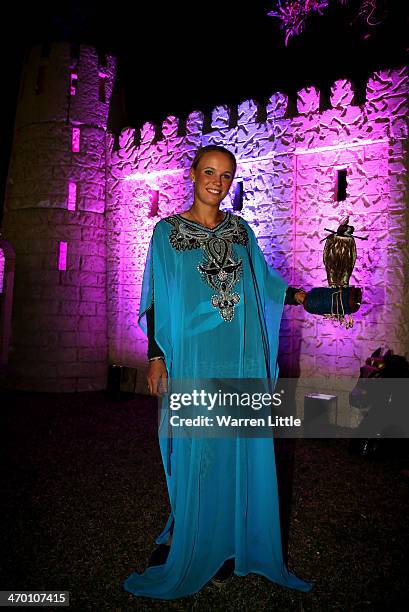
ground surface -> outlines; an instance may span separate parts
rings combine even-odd
[[[179,610],[250,610],[362,612],[376,610],[407,610],[409,553],[409,481],[400,464],[384,461],[375,462],[348,454],[348,440],[300,440],[292,447],[282,446],[279,451],[282,499],[292,501],[283,510],[282,523],[291,525],[288,547],[289,567],[300,576],[316,583],[313,593],[304,594],[282,588],[259,576],[235,577],[222,589],[209,585],[195,596],[170,602],[133,597],[122,589],[122,582],[131,571],[142,571],[168,513],[167,493],[156,438],[156,410],[152,401],[141,396],[119,401],[110,400],[102,393],[56,395],[1,394],[1,500],[2,523],[0,547],[2,559],[0,589],[70,590],[72,611]],[[287,484],[292,473],[292,488]]]

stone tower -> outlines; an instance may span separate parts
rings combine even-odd
[[[2,385],[23,390],[66,392],[103,389],[106,383],[108,346],[106,296],[106,239],[105,194],[107,120],[116,69],[114,57],[100,57],[93,48],[82,45],[76,54],[67,43],[53,44],[47,54],[39,46],[32,50],[25,64],[20,89],[13,145],[7,185],[3,225],[5,238],[12,244],[16,254],[16,265],[11,345],[8,368],[3,376]]]

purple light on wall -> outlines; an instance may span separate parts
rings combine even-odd
[[[80,139],[81,133],[80,128],[78,128],[74,127],[73,129],[72,127],[72,152],[79,152],[80,150]]]
[[[241,179],[237,181],[232,200],[232,207],[234,211],[241,211],[243,207],[243,182]]]
[[[151,189],[149,193],[150,209],[149,216],[151,217],[155,217],[158,213],[159,194],[159,190]]]
[[[77,194],[77,186],[75,182],[70,181],[68,184],[68,204],[67,206],[68,210],[74,211],[76,210]]]
[[[184,170],[183,168],[177,168],[175,169],[166,169],[156,170],[148,172],[134,172],[131,174],[124,176],[124,180],[130,181],[135,180],[137,181],[142,180],[147,182],[151,188],[156,188],[156,178],[161,177],[183,174]]]
[[[133,129],[123,130],[120,137],[120,152],[114,150],[112,138],[112,172],[109,176],[109,190],[116,205],[108,208],[114,228],[117,215],[124,230],[119,236],[109,234],[110,249],[119,259],[110,265],[112,299],[115,304],[115,356],[129,363],[131,353],[137,361],[145,361],[145,340],[134,323],[134,310],[139,298],[149,238],[157,220],[177,212],[188,204],[192,196],[189,170],[192,142],[202,143],[217,142],[235,150],[238,166],[234,187],[241,178],[245,201],[242,208],[239,188],[235,200],[233,188],[222,207],[240,214],[252,226],[267,260],[290,284],[308,289],[328,285],[323,259],[325,227],[335,229],[348,214],[357,235],[368,236],[368,241],[357,241],[358,258],[349,284],[362,287],[364,299],[361,309],[355,316],[352,332],[333,322],[298,309],[288,309],[283,325],[282,355],[288,355],[303,377],[335,375],[340,378],[359,375],[360,364],[377,342],[388,342],[396,352],[403,343],[400,321],[403,311],[389,306],[392,292],[397,303],[403,304],[402,271],[406,219],[404,206],[407,200],[405,156],[407,133],[407,72],[399,70],[397,75],[388,72],[376,75],[367,83],[367,104],[353,105],[354,91],[349,81],[338,81],[332,88],[331,109],[320,111],[320,92],[312,86],[297,93],[297,118],[286,117],[287,97],[278,93],[273,95],[266,107],[267,122],[257,124],[257,105],[248,100],[237,108],[237,130],[251,129],[252,139],[226,139],[226,129],[232,118],[222,107],[213,110],[211,128],[203,139],[202,116],[186,122],[187,140],[179,139],[177,129],[169,136],[162,125],[162,139],[156,126],[145,124],[137,138]],[[160,207],[155,215],[155,191],[160,193]],[[125,287],[118,300],[123,303],[117,310],[118,284]],[[402,96],[398,98],[394,81],[402,88]]]
[[[3,293],[4,280],[5,264],[5,258],[4,253],[2,249],[0,249],[0,294]]]
[[[67,255],[67,242],[60,241],[59,243],[58,256],[58,270],[66,271]]]
[[[72,72],[70,76],[70,94],[71,96],[75,96],[77,93],[78,76],[76,73]]]

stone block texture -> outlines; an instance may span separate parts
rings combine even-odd
[[[33,49],[24,67],[17,113],[13,147],[8,176],[4,222],[4,231],[15,249],[16,265],[11,346],[7,371],[3,375],[2,385],[23,390],[54,391],[84,391],[102,389],[106,386],[108,363],[106,269],[106,222],[105,211],[107,118],[115,71],[115,61],[113,57],[100,58],[92,47],[81,46],[78,56],[72,57],[70,45],[64,43],[53,45],[45,57],[38,46]],[[66,246],[65,258],[61,258],[62,245]]]
[[[368,81],[366,104],[354,105],[354,86],[344,78],[331,86],[330,108],[320,111],[320,92],[312,86],[297,93],[297,111],[289,109],[287,96],[279,92],[272,94],[264,109],[254,100],[243,101],[236,109],[218,105],[206,119],[201,113],[192,112],[184,123],[170,116],[161,127],[145,124],[141,130],[123,130],[123,145],[114,149],[112,138],[108,147],[107,204],[106,209],[108,233],[107,254],[108,329],[111,359],[138,367],[145,363],[146,341],[137,324],[138,304],[144,264],[153,227],[159,218],[187,208],[193,199],[188,171],[195,149],[206,144],[222,144],[234,152],[239,160],[235,181],[243,181],[244,201],[240,213],[252,226],[268,262],[281,272],[289,284],[309,288],[328,284],[322,258],[325,228],[336,229],[341,219],[348,215],[357,235],[368,236],[367,242],[357,240],[358,258],[350,283],[363,287],[364,303],[354,318],[354,328],[348,329],[294,307],[286,307],[282,323],[281,356],[290,371],[306,377],[319,374],[336,378],[359,376],[360,363],[380,344],[404,355],[409,350],[408,291],[407,129],[409,81],[406,68],[397,68],[374,73]],[[344,199],[339,198],[337,184],[339,172],[346,172],[347,187]],[[150,191],[159,191],[158,215],[151,217]],[[232,200],[229,195],[221,206],[232,211]]]

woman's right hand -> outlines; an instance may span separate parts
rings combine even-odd
[[[149,391],[151,395],[157,396],[166,392],[167,390],[167,372],[165,364],[163,359],[156,359],[158,360],[150,361],[149,363],[147,375],[147,380]]]

